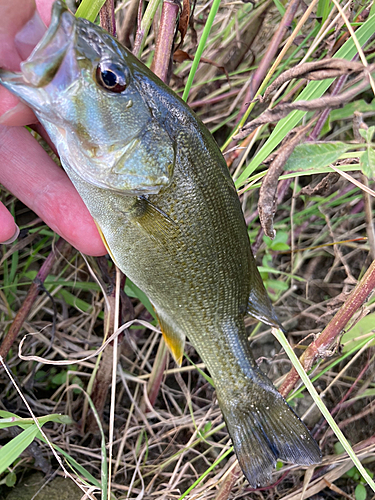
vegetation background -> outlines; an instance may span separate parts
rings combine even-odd
[[[249,336],[255,354],[264,369],[304,419],[323,450],[323,464],[308,471],[280,463],[269,487],[251,491],[237,466],[209,376],[189,343],[182,367],[177,369],[161,341],[152,308],[141,290],[118,273],[107,258],[87,259],[47,228],[39,218],[7,192],[1,190],[1,199],[13,212],[22,230],[18,241],[0,249],[0,330],[3,342],[0,378],[0,498],[35,498],[54,498],[53,483],[61,500],[68,489],[66,481],[57,483],[56,476],[71,475],[83,491],[69,492],[67,498],[110,498],[159,499],[320,498],[347,498],[359,500],[374,497],[372,477],[375,470],[374,375],[375,313],[371,293],[375,286],[373,204],[375,110],[373,73],[375,7],[368,1],[232,1],[184,2],[128,0],[104,5],[100,20],[110,32],[114,6],[118,37],[190,104],[221,145],[238,189],[258,265],[293,349],[309,372],[315,388],[334,420],[328,425],[304,385],[300,385],[287,356],[264,325],[249,323]],[[94,21],[104,1],[83,0],[77,13]],[[343,431],[363,468],[361,476],[346,453],[338,427]],[[121,322],[127,324],[119,336],[110,337],[116,329],[115,310],[120,310]],[[37,469],[44,475],[33,483],[31,473]],[[275,188],[278,207],[273,219]],[[73,12],[77,6],[73,1],[66,1]]]

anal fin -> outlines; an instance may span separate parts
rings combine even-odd
[[[185,335],[177,326],[171,325],[169,320],[159,311],[155,310],[156,315],[165,341],[170,351],[178,366],[181,366],[183,355],[185,343]]]

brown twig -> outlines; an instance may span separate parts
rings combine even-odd
[[[161,337],[158,349],[153,365],[152,371],[149,379],[147,385],[147,394],[150,403],[153,407],[155,403],[160,390],[160,386],[162,381],[165,369],[168,356],[168,350],[163,338]],[[146,413],[151,410],[144,404],[144,410]]]
[[[139,0],[137,18],[137,27],[134,44],[132,53],[138,57],[140,57],[140,53],[142,44],[142,41],[145,35],[144,30],[142,27],[142,13],[144,4],[144,0]]]
[[[68,244],[64,239],[60,238],[41,267],[28,291],[27,295],[12,324],[0,347],[0,356],[5,359],[8,353],[16,339],[22,326],[28,315],[38,295],[41,286],[50,272],[54,264],[56,259],[63,251]]]
[[[103,28],[113,36],[117,35],[116,34],[116,30],[114,10],[114,0],[107,0],[103,6],[100,11],[100,24],[102,28]]]
[[[244,110],[239,113],[239,117],[242,117],[244,111],[250,101],[252,101],[265,76],[268,71],[274,57],[277,52],[286,32],[291,25],[300,4],[300,0],[292,0],[289,4],[281,21],[277,30],[272,39],[266,52],[253,76],[252,80],[244,100]]]
[[[178,1],[170,0],[165,0],[163,4],[155,51],[154,58],[150,69],[164,82],[167,83],[169,79],[168,75],[171,63],[171,55],[176,32],[176,23],[181,10],[181,6]]]
[[[233,487],[236,482],[243,474],[237,461],[233,467],[228,475],[223,482],[215,499],[216,500],[228,500],[231,494]]]
[[[344,304],[328,324],[321,334],[311,343],[300,358],[300,361],[305,371],[309,371],[316,359],[320,356],[322,352],[326,352],[334,343],[354,315],[363,305],[368,299],[375,287],[375,262],[374,260],[361,280],[356,286]],[[285,397],[292,389],[300,377],[294,367],[287,375],[285,380],[280,389],[280,393]]]
[[[137,23],[137,17],[139,5],[139,0],[131,0],[128,4],[122,21],[118,29],[118,37],[120,42],[125,46],[130,49],[131,47],[131,43],[130,39],[132,34],[134,33],[135,27]]]
[[[274,57],[279,50],[280,43],[281,43],[285,34],[286,30],[290,27],[296,13],[300,4],[300,0],[292,0],[289,4],[281,21],[278,28],[271,41],[266,52],[261,61],[252,78],[236,120],[236,124],[240,121],[247,109],[249,104],[254,98],[257,91],[264,79],[268,71]],[[230,150],[236,146],[238,138],[234,136],[227,149]]]
[[[181,11],[181,5],[178,0],[164,0],[163,4],[154,57],[151,68],[154,73],[166,84],[169,80],[169,71],[174,40],[176,33],[176,28],[178,17]],[[159,393],[168,355],[168,351],[163,338],[161,338],[157,356],[154,362],[152,373],[147,385],[147,391],[149,402],[153,406]],[[143,407],[148,408],[144,401]]]

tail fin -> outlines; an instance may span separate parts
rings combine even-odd
[[[251,381],[246,395],[242,391],[236,395],[232,393],[228,393],[225,398],[219,398],[219,403],[240,465],[245,476],[252,487],[256,488],[270,483],[271,475],[278,459],[300,465],[310,465],[321,462],[321,452],[317,444],[310,434],[307,428],[294,412],[268,379],[264,375],[264,380]]]

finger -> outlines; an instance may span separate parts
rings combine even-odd
[[[3,67],[13,70],[19,69],[19,64],[21,61],[21,57],[17,50],[14,40],[17,34],[28,22],[35,15],[35,3],[31,0],[12,0],[11,2],[8,0],[0,0],[0,59]]]
[[[20,62],[28,57],[38,42],[45,32],[46,27],[36,8],[33,0],[0,0],[0,67],[14,71],[20,71]],[[9,125],[23,125],[33,123],[37,121],[33,112],[24,104],[19,102],[18,99],[1,86],[0,89],[0,124]],[[45,18],[49,21],[51,6],[54,0],[39,0],[39,7]]]
[[[44,220],[48,226],[82,252],[91,255],[103,255],[107,253],[98,232],[94,222],[85,205],[63,170],[57,166],[26,129],[0,126],[0,156],[1,160],[0,173],[0,182],[10,191]]]
[[[0,203],[0,243],[11,243],[18,235],[19,230],[14,221],[12,216],[2,203]]]
[[[33,0],[13,0],[10,2],[7,0],[0,0],[0,67],[14,71],[19,71],[20,67],[20,62],[29,55],[33,47],[43,33],[43,24],[40,18],[38,24],[38,16]],[[20,125],[29,124],[36,121],[35,116],[30,109],[4,88],[0,86],[0,123],[11,125]],[[23,35],[21,30],[26,27],[27,29]]]
[[[36,3],[37,9],[43,21],[46,26],[49,26],[51,18],[51,14],[52,6],[54,2],[54,0],[36,0]]]

